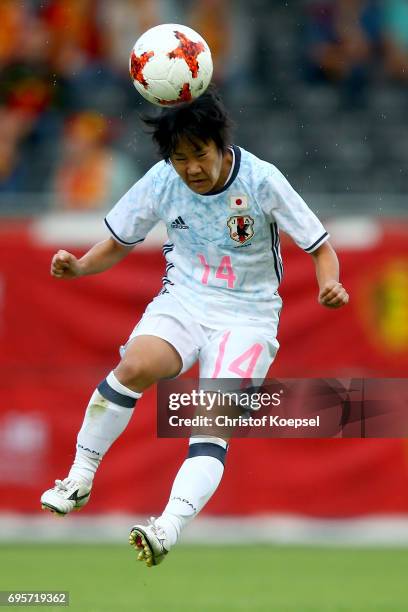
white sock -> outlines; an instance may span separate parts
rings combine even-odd
[[[200,512],[216,490],[221,480],[224,469],[224,460],[227,446],[226,442],[218,438],[192,438],[190,442],[189,455],[180,468],[174,481],[168,503],[163,513],[155,522],[164,529],[167,535],[169,548],[176,543],[182,529]]]
[[[82,426],[78,434],[76,455],[68,476],[70,478],[91,484],[102,458],[113,443],[125,429],[133,413],[136,401],[143,394],[134,392],[123,385],[118,381],[112,371],[98,387],[93,394],[86,410]]]

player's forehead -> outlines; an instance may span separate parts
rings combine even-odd
[[[203,151],[205,151],[212,147],[215,143],[211,140],[206,141],[202,139],[195,137],[181,136],[177,141],[174,148],[172,155],[189,155]]]

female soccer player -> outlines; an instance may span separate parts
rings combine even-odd
[[[162,110],[158,117],[146,120],[162,158],[121,199],[104,219],[111,236],[94,246],[80,259],[61,249],[52,258],[51,273],[57,279],[67,279],[104,272],[126,257],[160,219],[166,223],[169,240],[163,247],[167,265],[161,292],[148,306],[125,346],[120,363],[98,386],[91,397],[77,440],[76,457],[67,477],[41,496],[42,507],[64,515],[87,504],[94,476],[102,458],[127,425],[143,391],[161,379],[176,377],[199,360],[200,378],[264,379],[279,347],[276,335],[282,302],[278,292],[283,270],[279,244],[279,228],[290,235],[301,249],[310,254],[315,262],[319,304],[329,308],[338,308],[348,303],[348,294],[339,281],[338,260],[322,224],[275,166],[232,144],[230,134],[231,122],[215,89],[211,87],[194,102]],[[188,457],[180,467],[163,514],[146,526],[134,525],[129,540],[139,551],[139,558],[149,566],[158,564],[177,541],[183,528],[203,507],[217,489],[223,474],[227,440],[219,437],[195,436],[190,439]]]

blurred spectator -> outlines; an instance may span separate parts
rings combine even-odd
[[[102,34],[98,24],[98,11],[99,3],[94,0],[49,0],[44,3],[41,15],[51,34],[51,55],[58,54],[59,47],[64,46],[68,41],[75,45],[81,52],[85,56],[90,59],[103,56],[104,42]]]
[[[52,143],[58,138],[59,120],[58,114],[61,107],[61,89],[56,76],[52,73],[49,61],[49,33],[43,22],[33,14],[26,14],[26,28],[12,59],[3,68],[1,73],[0,96],[0,102],[12,114],[16,114],[22,118],[25,126],[24,134],[19,143],[20,148],[31,149],[32,159],[25,177],[27,191],[35,191],[44,189],[46,181],[47,167],[47,151],[52,152]]]
[[[57,93],[56,83],[51,73],[49,65],[48,32],[43,23],[37,19],[32,17],[26,22],[27,28],[12,58],[2,70],[0,92],[1,102],[11,109],[16,110],[23,114],[34,123],[39,116],[56,103]]]
[[[26,174],[27,168],[22,158],[21,151],[19,150],[17,141],[9,138],[2,138],[0,141],[0,193],[17,193],[25,190]]]
[[[26,7],[23,3],[12,0],[2,0],[0,3],[0,67],[1,67],[14,60],[15,55],[18,51],[24,36],[25,31],[27,11]]]
[[[393,78],[402,82],[407,82],[408,78],[408,0],[387,0],[384,4],[384,18],[385,38],[384,43],[385,61],[387,73]]]
[[[104,37],[106,41],[108,58],[111,66],[119,72],[125,74],[128,79],[128,67],[130,51],[139,36],[148,29],[163,22],[160,9],[157,0],[116,0],[113,2],[110,0],[102,0],[100,6],[100,20],[104,33]]]
[[[116,202],[123,194],[140,176],[138,168],[131,164],[128,158],[111,148],[108,143],[110,139],[108,122],[103,116],[91,111],[79,113],[68,119],[64,133],[62,158],[58,164],[56,169],[52,187],[54,206],[64,210],[90,210],[104,208],[109,206]]]
[[[16,112],[12,112],[4,107],[0,107],[0,193],[14,193],[24,191],[26,186],[27,165],[23,157],[22,149],[19,145],[26,131],[27,127],[24,116]]]
[[[125,100],[120,91],[121,83],[108,64],[106,58],[108,47],[107,41],[100,23],[100,3],[94,0],[48,0],[42,9],[40,14],[49,31],[49,64],[62,90],[65,105],[70,109],[79,111],[93,106],[102,112],[109,113],[111,109],[120,106]]]
[[[231,33],[230,29],[231,21],[231,8],[229,0],[197,0],[192,3],[191,10],[187,23],[191,27],[199,32],[204,38],[210,47],[212,55],[214,67],[213,77],[218,85],[222,85],[227,62],[226,61],[231,49]]]
[[[374,64],[382,41],[382,14],[380,5],[378,0],[338,0],[331,2],[313,2],[308,6],[306,22],[306,65],[308,78],[312,81],[324,81],[342,84],[349,101],[353,103],[362,101],[363,91],[368,79],[370,71]]]

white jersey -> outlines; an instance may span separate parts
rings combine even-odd
[[[207,195],[196,194],[188,188],[170,164],[161,161],[155,165],[123,196],[106,217],[105,222],[113,237],[122,245],[134,245],[143,241],[150,229],[161,219],[166,224],[169,240],[163,247],[167,265],[162,292],[170,292],[196,320],[203,325],[217,329],[230,327],[232,321],[249,326],[263,325],[276,332],[282,302],[278,290],[283,271],[279,239],[279,228],[290,235],[299,247],[310,254],[328,238],[328,234],[318,219],[275,166],[258,158],[240,147],[233,146],[234,159],[231,173],[224,187]]]

